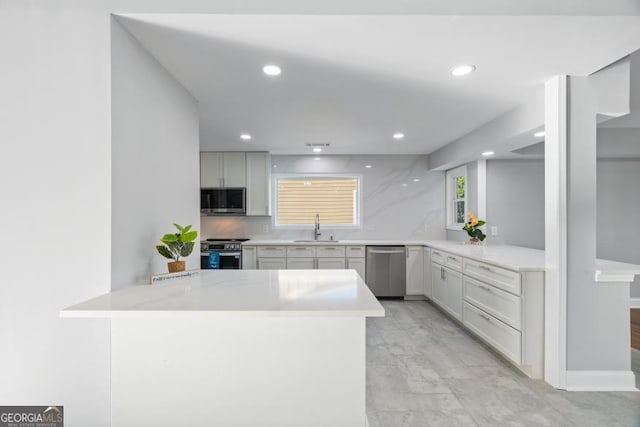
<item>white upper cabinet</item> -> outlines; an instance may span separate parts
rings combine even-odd
[[[265,152],[247,152],[246,155],[246,216],[271,216],[270,202],[271,182],[271,163],[270,154]]]
[[[223,167],[223,153],[219,152],[200,152],[200,184],[201,188],[218,188],[222,187]]]
[[[241,188],[246,186],[246,161],[244,152],[200,152],[200,166],[201,188],[220,188],[224,187],[231,188]]]
[[[224,152],[222,157],[223,159],[223,187],[232,188],[241,188],[246,187],[246,162],[245,158],[246,156],[244,152]]]

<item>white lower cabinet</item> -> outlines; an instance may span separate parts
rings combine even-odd
[[[318,269],[345,269],[346,265],[345,258],[317,258],[316,265]]]
[[[286,258],[286,269],[315,269],[315,264],[316,258]]]
[[[287,268],[286,258],[258,258],[257,263],[257,268],[261,270],[283,270]]]
[[[507,325],[471,304],[464,302],[464,325],[516,364],[520,365],[522,361],[522,357],[521,332]]]
[[[431,262],[430,249],[425,247],[423,250],[423,295],[431,300],[432,297],[432,276],[430,270]]]
[[[436,263],[432,263],[431,271],[433,291],[432,294],[432,300],[456,319],[462,321],[462,274],[440,265]]]
[[[243,246],[242,251],[242,269],[257,269],[257,248],[250,246]]]
[[[407,246],[406,249],[406,286],[405,295],[424,295],[423,272],[423,246]]]
[[[354,269],[358,273],[362,280],[365,280],[366,267],[366,263],[365,258],[347,258],[347,269]]]

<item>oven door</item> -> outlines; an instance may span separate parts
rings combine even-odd
[[[242,255],[241,251],[215,251],[219,253],[218,269],[242,269]],[[201,269],[213,269],[209,260],[209,253],[203,252],[201,255]]]
[[[220,251],[220,261],[219,265],[220,269],[242,269],[242,252],[228,252]]]

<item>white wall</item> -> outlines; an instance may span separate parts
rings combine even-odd
[[[640,226],[636,223],[640,217],[640,198],[637,191],[640,187],[640,159],[634,159],[599,159],[597,167],[597,254],[599,258],[609,259],[636,264],[640,264],[640,251],[638,244],[640,240]],[[636,280],[631,286],[631,297],[640,297],[640,280],[636,275]]]
[[[113,289],[148,279],[149,275],[167,272],[167,259],[156,253],[155,246],[163,234],[176,231],[172,224],[192,225],[199,230],[199,140],[197,101],[114,19],[112,23],[112,261],[111,269]],[[186,258],[188,268],[199,268],[199,255],[197,246],[191,256]]]
[[[385,239],[444,239],[444,172],[431,171],[427,170],[426,156],[403,155],[391,156],[322,156],[320,161],[313,160],[313,156],[272,156],[273,173],[339,173],[358,174],[362,176],[362,228],[346,230],[330,229],[322,226],[322,238],[349,239],[376,238]],[[312,230],[290,230],[274,229],[272,217],[229,217],[225,218],[213,217],[202,217],[203,237],[244,237],[274,239],[312,238]],[[369,170],[364,166],[368,164],[373,165]],[[403,182],[409,185],[403,187]],[[419,183],[412,180],[419,179]]]
[[[497,244],[508,244],[539,249],[544,249],[544,230],[545,226],[544,209],[544,160],[487,160],[487,231],[489,242]],[[498,226],[498,236],[489,235],[492,226]]]

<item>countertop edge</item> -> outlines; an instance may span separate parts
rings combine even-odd
[[[218,310],[214,311],[174,310],[159,311],[155,310],[84,310],[62,309],[59,314],[59,318],[71,318],[142,319],[172,318],[189,320],[208,319],[253,318],[262,318],[269,317],[284,318],[293,317],[302,318],[306,317],[321,318],[332,318],[341,317],[350,318],[359,317],[363,318],[372,317],[385,317],[385,309],[356,310],[350,310],[312,310],[308,311],[302,310],[289,311],[251,310]]]

